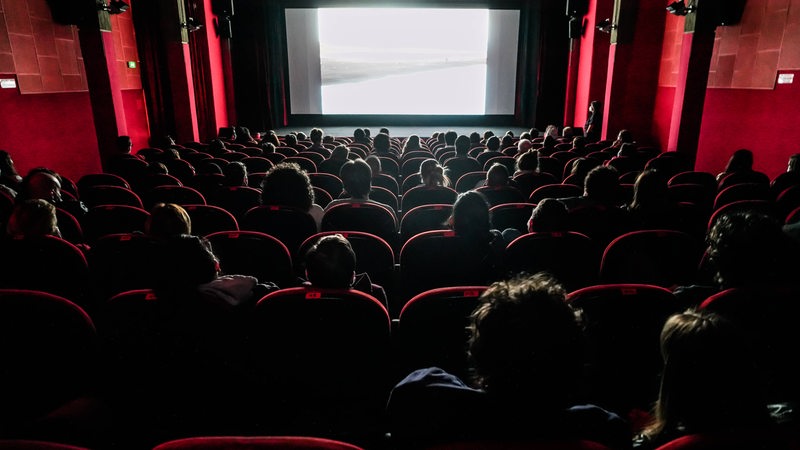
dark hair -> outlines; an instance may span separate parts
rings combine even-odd
[[[470,142],[469,138],[465,135],[461,135],[457,137],[455,143],[455,147],[456,155],[461,156],[466,156],[470,148]]]
[[[223,168],[224,182],[225,186],[247,186],[248,180],[248,174],[246,166],[241,161],[232,161]]]
[[[500,139],[496,136],[490,136],[486,141],[486,148],[490,151],[498,151],[500,148]]]
[[[471,133],[470,133],[469,137],[471,145],[475,145],[479,144],[481,139],[481,135],[477,132],[475,131]]]
[[[315,201],[313,187],[307,174],[295,163],[282,162],[269,169],[261,184],[262,193],[261,198],[262,204],[294,207],[307,212]]]
[[[368,198],[371,188],[372,171],[369,165],[362,159],[358,159],[348,161],[341,166],[340,173],[340,177],[343,183],[345,191],[353,198]]]
[[[123,154],[130,153],[132,142],[131,137],[126,135],[119,135],[116,140],[116,146],[118,151]]]
[[[492,225],[490,211],[489,213],[490,206],[485,196],[477,191],[470,191],[459,194],[453,206],[453,211],[449,221],[450,225],[457,235],[472,239],[484,240],[488,238]]]
[[[422,184],[426,186],[449,186],[449,179],[444,174],[444,169],[434,158],[430,158],[423,161],[420,165],[419,170],[419,174]]]
[[[198,236],[184,234],[173,237],[163,243],[163,254],[155,262],[156,267],[157,289],[166,289],[171,291],[195,287],[214,280],[219,272],[219,261],[212,249],[210,242],[203,238]]]
[[[224,153],[228,151],[225,144],[222,140],[218,139],[213,139],[209,144],[206,149],[208,153],[215,156]]]
[[[478,384],[490,394],[505,399],[536,396],[537,407],[565,405],[581,372],[582,335],[575,313],[566,302],[566,291],[555,279],[543,273],[530,276],[522,276],[506,281],[495,282],[481,295],[478,306],[471,315],[469,353],[473,362]]]
[[[739,149],[733,153],[728,162],[725,169],[725,173],[740,171],[747,171],[752,170],[753,162],[753,154],[750,150],[744,149]]]
[[[16,204],[7,222],[6,231],[9,236],[22,236],[26,238],[34,237],[39,237],[47,235],[60,236],[60,232],[57,223],[56,210],[55,206],[46,200],[42,199],[28,199]]]
[[[517,170],[524,171],[536,171],[538,168],[538,157],[539,155],[537,150],[532,150],[526,152],[519,156],[516,163],[517,167]]]
[[[456,140],[458,137],[458,133],[453,130],[448,130],[444,135],[444,141],[447,146],[451,146],[455,145]]]
[[[314,128],[310,131],[309,138],[314,144],[318,144],[322,141],[323,135],[324,134],[322,129],[318,128]]]
[[[344,145],[337,145],[332,151],[330,159],[335,160],[344,160],[348,159],[349,153],[349,149]]]
[[[500,163],[494,163],[487,172],[486,177],[486,185],[491,187],[500,186],[505,186],[509,184],[509,173],[508,168],[504,165]]]
[[[743,427],[747,428],[765,426],[768,422],[768,414],[759,386],[759,378],[750,344],[735,325],[716,314],[704,311],[689,311],[669,317],[664,326],[661,335],[661,351],[664,362],[659,397],[654,410],[654,419],[644,433],[655,441],[663,432],[666,440],[681,434],[720,431]]]
[[[348,288],[352,285],[356,262],[356,256],[349,241],[340,234],[322,236],[309,250],[305,256],[306,271],[308,279],[314,286],[325,288]]]
[[[606,166],[600,166],[592,169],[586,176],[584,183],[585,196],[591,199],[601,202],[614,202],[618,199],[619,191],[619,177],[617,172],[614,168]]]
[[[634,186],[634,192],[632,201],[630,205],[630,209],[635,210],[642,210],[659,211],[666,206],[668,191],[667,179],[661,173],[651,170],[646,170],[639,174],[636,179]]]
[[[390,139],[388,135],[383,133],[378,133],[373,139],[373,147],[376,153],[387,153],[390,149]]]
[[[777,285],[789,282],[794,279],[795,264],[797,249],[793,241],[782,231],[781,224],[771,216],[751,211],[746,211],[722,215],[716,220],[707,236],[709,261],[716,270],[715,279],[722,288],[762,285]]]
[[[508,135],[504,135],[501,140],[501,145],[504,149],[513,145],[514,144],[514,140],[512,136]]]
[[[563,231],[566,227],[568,216],[568,211],[564,203],[556,199],[550,198],[541,200],[533,210],[528,225],[528,232],[550,232]]]
[[[11,175],[14,176],[18,176],[18,173],[13,162],[13,160],[9,152],[4,150],[0,150],[0,175],[7,176]]]
[[[147,234],[156,239],[167,239],[186,234],[191,234],[191,221],[190,217],[185,209],[179,205],[171,203],[158,203],[151,209],[150,214],[145,224],[145,230]]]
[[[365,162],[371,167],[373,177],[374,177],[381,173],[382,167],[381,161],[379,157],[373,154],[366,156]]]

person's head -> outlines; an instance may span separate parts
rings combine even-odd
[[[145,233],[151,237],[163,240],[170,239],[182,235],[187,235],[191,234],[191,220],[186,210],[182,207],[176,204],[168,203],[158,203],[151,209],[150,214],[145,224]]]
[[[732,154],[725,169],[726,173],[741,171],[747,171],[752,170],[753,162],[753,154],[750,150],[744,149],[739,149]]]
[[[305,256],[306,275],[309,282],[314,286],[324,288],[346,289],[351,287],[354,281],[356,261],[356,255],[349,241],[340,234],[335,234],[322,237],[309,249]]]
[[[479,299],[479,304],[472,314],[470,327],[469,350],[479,385],[490,395],[505,401],[520,402],[537,400],[537,407],[565,406],[581,373],[582,361],[582,334],[574,311],[566,302],[566,291],[555,279],[543,272],[532,276],[522,276],[506,281],[496,282],[489,286]]]
[[[8,220],[6,231],[8,235],[14,237],[35,238],[45,236],[61,236],[57,223],[56,208],[53,204],[43,199],[27,199],[16,204]]]
[[[368,155],[365,160],[370,167],[374,178],[382,172],[382,167],[381,162],[379,157],[373,154],[374,155]]]
[[[533,145],[531,141],[526,139],[521,139],[517,144],[517,152],[518,154],[522,154],[526,152],[531,149]]]
[[[800,172],[800,153],[796,154],[791,155],[788,161],[787,172]],[[4,173],[6,172],[2,171],[0,172]]]
[[[477,191],[470,191],[459,194],[453,206],[453,211],[449,221],[451,228],[455,231],[456,235],[466,237],[472,239],[485,239],[489,234],[492,227],[491,216],[489,210],[490,206],[485,196]]]
[[[583,150],[585,147],[586,142],[586,138],[582,136],[575,136],[572,141],[572,148],[578,151]]]
[[[468,136],[464,135],[461,135],[456,138],[455,143],[455,150],[457,156],[467,156],[470,148],[470,141]]]
[[[368,128],[364,128],[364,134],[366,139],[370,139],[371,135],[371,130]]]
[[[199,175],[213,175],[218,174],[222,175],[223,171],[219,164],[213,162],[209,162],[212,160],[204,160],[199,162],[196,166],[196,173]]]
[[[362,159],[358,158],[359,159],[347,161],[340,169],[340,177],[344,185],[344,189],[351,198],[360,199],[368,199],[371,188],[372,171],[368,163]]]
[[[55,204],[62,202],[61,191],[61,182],[57,172],[42,167],[33,169],[23,178],[19,195],[19,199],[43,199]]]
[[[117,153],[121,155],[130,154],[132,149],[132,141],[130,136],[121,135],[117,137],[116,142],[116,147]]]
[[[734,428],[759,426],[767,423],[767,411],[759,386],[759,378],[750,344],[735,325],[722,317],[708,311],[689,311],[669,317],[661,331],[661,351],[664,364],[659,395],[655,408],[654,421],[648,428],[647,434],[656,435],[661,432],[672,433],[681,430],[687,433],[721,431]]]
[[[388,137],[390,134],[389,129],[385,127],[383,127],[379,129],[379,133],[386,134]]]
[[[326,144],[334,144],[335,142],[334,136],[330,135],[324,135],[322,139],[322,142]]]
[[[523,139],[532,140],[532,136],[531,136],[530,132],[526,131],[520,134],[519,139],[521,140]]]
[[[376,153],[386,153],[390,151],[390,139],[388,134],[379,133],[374,137],[373,142],[373,147]]]
[[[307,212],[315,201],[313,187],[307,174],[297,164],[282,162],[269,169],[262,181],[261,186],[262,192],[261,201],[263,205],[270,205],[294,207]]]
[[[181,234],[164,241],[163,257],[154,261],[156,278],[156,289],[169,291],[173,290],[180,291],[193,288],[199,285],[213,281],[219,274],[220,268],[219,261],[212,249],[210,242],[201,237],[188,234]]]
[[[323,137],[324,134],[322,129],[318,128],[314,128],[310,131],[309,138],[314,145],[320,145],[322,141]]]
[[[364,130],[360,128],[358,128],[354,130],[353,137],[355,142],[362,142],[364,141],[366,136]]]
[[[244,126],[237,126],[236,129],[237,136],[237,140],[243,142],[249,142],[254,140],[250,132],[249,128],[248,128]]]
[[[505,165],[498,163],[494,163],[487,172],[486,179],[486,185],[490,187],[494,187],[507,186],[509,183],[509,173],[508,169]]]
[[[276,147],[280,146],[280,141],[275,131],[273,130],[269,130],[266,136],[263,140],[265,142],[270,143],[274,146]]]
[[[530,172],[538,170],[538,151],[532,150],[533,151],[528,151],[519,156],[516,162],[516,167],[518,171],[523,171]]]
[[[169,173],[168,169],[164,163],[158,162],[150,162],[147,167],[149,172],[153,174],[167,174]]]
[[[17,171],[13,160],[9,152],[4,150],[0,150],[0,173],[4,176],[19,176]]]
[[[556,138],[559,136],[558,127],[555,125],[553,125],[552,124],[547,126],[545,130],[544,135],[545,138],[549,136],[550,137]]]
[[[469,136],[471,147],[480,146],[481,136],[478,132],[471,132]]]
[[[668,189],[667,181],[663,175],[655,171],[644,171],[638,175],[635,181],[633,198],[630,207],[635,210],[645,209],[650,210],[663,210],[667,201]]]
[[[302,141],[307,139],[307,135],[303,132],[302,131],[298,131],[297,133],[296,131],[296,137],[298,141]]]
[[[346,161],[349,155],[349,151],[347,147],[343,145],[337,145],[332,151],[330,159],[337,161]]]
[[[454,146],[457,138],[458,138],[458,133],[453,130],[448,130],[444,135],[444,141],[447,146]]]
[[[237,136],[236,135],[235,127],[221,127],[219,130],[218,137],[219,139],[228,140],[235,140]]]
[[[508,135],[504,135],[501,139],[501,147],[504,149],[510,147],[514,145],[514,140],[512,136]]]
[[[276,149],[276,146],[270,141],[266,141],[261,144],[260,148],[261,148],[263,153],[266,154],[275,153]]]
[[[223,169],[224,180],[223,182],[225,186],[248,186],[248,172],[246,167],[241,161],[234,161],[227,164]]]
[[[403,150],[404,152],[411,151],[420,150],[421,148],[420,139],[418,135],[412,133],[406,140],[404,144]]]
[[[566,138],[572,138],[574,133],[574,129],[573,128],[569,126],[565,126],[562,131],[562,136]]]
[[[567,223],[568,215],[568,211],[565,205],[557,199],[547,198],[539,202],[532,212],[528,225],[528,232],[552,232],[563,231]]]
[[[619,177],[618,173],[614,168],[606,166],[592,168],[586,176],[584,183],[584,196],[592,200],[602,203],[613,203],[617,201],[619,194]]]
[[[557,142],[556,138],[550,135],[546,135],[544,138],[543,143],[543,147],[546,148],[550,148],[550,149],[554,148]]]
[[[446,186],[449,184],[447,179],[444,174],[444,169],[435,159],[430,158],[423,161],[420,165],[419,172],[418,172],[423,185],[428,186]]]
[[[485,144],[488,151],[499,151],[500,149],[500,139],[496,136],[491,136],[486,140],[486,144]]]
[[[483,134],[483,140],[486,141],[492,137],[496,136],[495,135],[491,130],[486,130]]]
[[[633,142],[633,137],[632,132],[626,129],[623,129],[619,131],[619,132],[616,140],[618,144],[631,143]]]
[[[715,281],[723,288],[765,285],[779,285],[792,281],[796,274],[791,273],[796,265],[796,246],[782,230],[781,224],[776,220],[766,215],[749,211],[721,215],[715,222],[707,236],[709,262],[715,270]]]
[[[227,148],[225,144],[222,140],[218,139],[213,139],[209,144],[207,148],[207,152],[212,155],[218,155],[227,152]]]
[[[601,104],[600,102],[595,100],[590,102],[589,109],[590,112],[596,113],[601,111]]]
[[[290,133],[285,136],[284,139],[286,146],[292,147],[296,147],[298,144],[298,139],[296,135]]]

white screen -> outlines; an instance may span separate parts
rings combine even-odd
[[[336,8],[302,9],[286,9],[291,110],[292,114],[391,114],[450,115],[514,114],[519,10],[404,8]]]

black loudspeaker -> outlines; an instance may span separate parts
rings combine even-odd
[[[723,1],[718,1],[716,7],[716,23],[723,26],[734,25],[738,24],[742,18],[746,2],[746,0],[727,0]]]
[[[580,39],[583,34],[583,19],[579,17],[574,17],[574,16],[569,19],[569,28],[568,35],[569,39]]]
[[[588,4],[587,0],[567,0],[566,5],[566,15],[572,17],[576,17],[584,16],[588,11]]]
[[[89,3],[85,0],[47,0],[47,3],[50,8],[51,14],[54,22],[63,25],[82,25],[88,16],[87,14],[93,11],[94,2]]]
[[[234,16],[234,9],[233,0],[212,0],[212,13],[220,17],[225,16]]]
[[[232,39],[232,25],[230,17],[226,16],[221,16],[216,20],[217,28],[217,32],[220,37],[226,39]]]

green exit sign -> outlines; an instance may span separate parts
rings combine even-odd
[[[128,61],[127,63],[127,67],[130,69],[135,69],[137,67],[137,63],[134,61]]]

